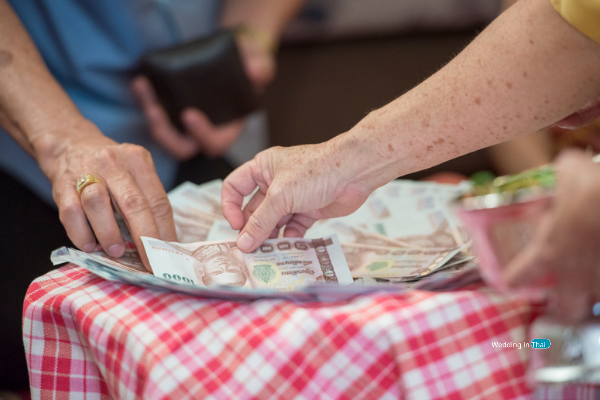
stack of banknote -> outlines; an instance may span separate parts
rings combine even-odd
[[[331,295],[335,298],[369,290],[373,287],[391,283],[405,287],[419,287],[417,282],[434,275],[448,279],[474,264],[468,250],[468,238],[452,212],[449,201],[467,190],[467,186],[396,180],[374,192],[357,212],[346,217],[316,222],[303,238],[281,238],[269,240],[252,253],[242,253],[234,244],[239,232],[232,230],[222,214],[221,205],[222,181],[214,181],[201,185],[186,182],[169,193],[179,242],[166,242],[151,238],[142,238],[154,275],[148,274],[132,246],[120,260],[111,258],[101,251],[87,254],[73,249],[62,248],[52,253],[55,264],[67,261],[82,265],[105,278],[173,290],[204,294],[208,291],[217,297],[246,296],[267,298],[272,291],[285,292],[297,298]]]
[[[336,234],[353,278],[369,277],[398,282],[416,280],[441,269],[455,264],[459,261],[466,262],[471,258],[467,252],[468,237],[453,213],[449,201],[469,189],[466,185],[444,185],[428,182],[419,182],[404,180],[396,180],[375,191],[359,209],[351,215],[341,218],[319,221],[304,236],[310,239],[317,239]],[[220,200],[222,181],[213,181],[203,185],[195,185],[188,182],[171,191],[169,196],[173,209],[180,242],[187,243],[210,241],[235,241],[238,234],[222,216]]]

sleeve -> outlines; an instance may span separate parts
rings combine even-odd
[[[599,43],[600,43],[600,0],[551,0],[554,7],[563,17],[567,21],[582,33]]]

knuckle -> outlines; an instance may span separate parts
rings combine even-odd
[[[70,202],[62,205],[59,208],[59,218],[60,222],[64,225],[72,222],[76,218],[80,215],[80,205],[74,202]]]
[[[136,191],[130,191],[124,193],[121,197],[120,205],[122,210],[126,215],[137,214],[145,211],[149,209],[149,205],[145,197],[140,193]]]
[[[161,219],[168,218],[173,215],[172,207],[170,202],[166,196],[161,196],[150,202],[154,214],[157,219]]]
[[[254,159],[257,163],[261,164],[268,161],[272,155],[280,151],[281,151],[282,147],[280,146],[274,146],[262,151],[255,155]]]
[[[137,145],[133,144],[122,144],[123,148],[123,151],[129,161],[130,159],[134,164],[139,165],[153,165],[152,158],[150,153],[147,149],[142,146]]]
[[[142,146],[128,143],[129,144],[124,144],[126,150],[129,155],[136,157],[145,158],[149,156],[149,151]]]
[[[284,215],[293,212],[293,201],[288,191],[278,186],[272,186],[269,188],[270,204],[274,211],[279,212]]]
[[[262,232],[266,234],[270,233],[272,229],[269,225],[264,215],[259,215],[253,214],[250,219],[248,223],[249,227],[255,232]]]
[[[94,212],[99,211],[105,207],[107,203],[107,198],[104,192],[101,188],[101,184],[95,184],[85,188],[81,195],[81,201],[84,207],[90,211]]]
[[[113,146],[109,147],[105,147],[98,149],[96,154],[98,159],[103,163],[111,163],[111,164],[116,162],[118,158],[118,154],[117,149]]]

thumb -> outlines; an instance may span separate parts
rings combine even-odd
[[[271,195],[270,190],[262,202],[252,214],[249,218],[244,228],[241,232],[237,240],[237,245],[243,252],[250,252],[254,250],[267,239],[268,239],[271,233],[276,227],[279,221],[288,214],[279,195]]]

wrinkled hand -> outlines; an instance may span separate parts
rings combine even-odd
[[[182,124],[186,129],[186,133],[181,133],[172,123],[163,107],[159,103],[154,90],[148,79],[142,76],[137,76],[132,83],[132,89],[145,114],[150,126],[150,132],[154,139],[175,157],[180,160],[186,160],[201,152],[212,157],[217,157],[223,155],[237,139],[245,124],[245,119],[240,119],[221,125],[214,125],[202,111],[194,108],[189,108],[183,111],[181,116]],[[240,36],[237,40],[244,65],[248,77],[258,92],[262,92],[275,75],[275,60],[271,52],[263,46],[244,36]]]
[[[589,316],[593,303],[600,301],[600,207],[600,165],[595,164],[581,152],[572,150],[562,154],[557,161],[557,190],[554,202],[548,214],[541,224],[531,244],[511,262],[506,271],[505,281],[509,287],[516,288],[537,286],[542,287],[551,284],[549,288],[551,304],[560,318],[568,322],[579,321]]]
[[[77,140],[63,141],[38,159],[42,168],[51,181],[53,188],[53,197],[58,207],[60,220],[64,226],[69,237],[77,248],[87,252],[93,251],[98,240],[105,251],[112,256],[119,257],[124,254],[125,244],[113,214],[110,195],[112,195],[128,225],[136,246],[147,269],[150,268],[140,236],[147,236],[172,241],[177,239],[171,206],[165,191],[156,173],[150,153],[142,147],[130,144],[119,144],[106,137],[92,124],[86,121],[77,128]],[[81,176],[88,173],[100,178],[103,182],[89,185],[82,190],[80,197],[76,189],[76,183]]]
[[[373,189],[353,176],[341,164],[342,155],[337,154],[330,141],[322,144],[298,146],[287,148],[275,147],[259,153],[254,159],[241,166],[227,177],[223,184],[222,197],[223,213],[233,229],[242,229],[236,245],[245,252],[252,251],[270,237],[276,237],[279,229],[285,226],[284,237],[302,237],[306,231],[316,220],[347,215],[356,210],[366,199]],[[242,211],[243,198],[253,193],[258,186],[257,191]]]

